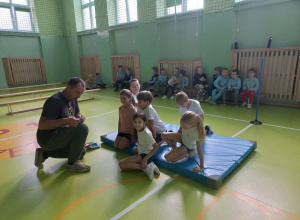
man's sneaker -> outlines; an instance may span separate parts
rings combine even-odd
[[[174,98],[173,94],[170,98],[172,101]]]
[[[39,168],[39,169],[44,167],[43,164],[43,162],[47,159],[43,157],[43,152],[45,151],[41,148],[37,148],[39,149],[36,149],[35,157],[35,161],[34,163],[37,168]]]
[[[243,107],[247,105],[247,102],[243,102],[241,106]]]
[[[83,147],[82,152],[80,156],[79,160],[82,160],[86,153],[86,148],[84,148]]]
[[[207,124],[208,125],[205,125],[206,134],[214,134],[214,133],[211,128],[211,126]]]
[[[167,99],[167,96],[165,95],[161,98],[163,99]]]
[[[211,99],[211,96],[209,96],[204,102],[208,103]]]
[[[67,169],[68,171],[77,172],[85,172],[90,170],[91,168],[91,167],[82,163],[79,160],[77,161],[72,165],[67,164]]]
[[[190,158],[194,158],[196,154],[196,150],[194,149],[192,150],[188,153],[188,157]]]
[[[154,168],[154,173],[158,174],[159,175],[160,175],[160,171],[156,165],[152,162],[150,162],[154,165],[152,165]]]
[[[149,179],[149,180],[153,180],[154,172],[154,170],[155,166],[154,168],[153,163],[149,163],[147,166],[147,168],[143,170],[147,175]]]
[[[154,97],[158,97],[158,94],[155,94]]]
[[[250,109],[251,109],[252,105],[251,107],[251,104],[247,104],[247,108]]]

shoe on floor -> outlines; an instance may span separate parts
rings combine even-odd
[[[243,102],[241,106],[243,107],[247,105],[247,102]]]
[[[212,105],[216,105],[216,102],[212,101],[208,102]]]
[[[165,95],[161,98],[163,99],[167,99],[167,96]]]
[[[174,98],[173,94],[170,98],[172,101]]]
[[[214,133],[211,128],[211,126],[207,124],[208,125],[205,125],[206,134],[214,134]]]
[[[152,162],[150,162],[154,165],[152,165],[154,168],[154,173],[158,174],[159,175],[160,175],[160,171],[156,165]]]
[[[150,163],[146,166],[148,167],[143,170],[147,175],[149,179],[149,180],[153,180],[154,172],[154,170],[155,166],[154,168],[153,163]]]
[[[247,108],[250,109],[251,109],[252,105],[251,107],[251,104],[247,104]]]
[[[204,102],[205,98],[204,100],[204,97],[201,97],[200,100],[200,102]]]
[[[204,102],[208,103],[211,99],[211,96],[209,96]]]
[[[71,165],[67,164],[67,170],[73,172],[85,172],[90,170],[91,168],[91,167],[87,165],[82,163],[79,160],[77,161],[73,164]]]
[[[41,148],[37,148],[36,150],[35,157],[35,161],[34,163],[37,168],[39,168],[39,169],[44,167],[43,164],[43,162],[47,159],[43,157],[44,150]]]
[[[226,104],[225,103],[221,103],[220,106],[226,106]]]

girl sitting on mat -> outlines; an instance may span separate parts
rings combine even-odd
[[[153,156],[159,148],[152,135],[151,131],[146,127],[147,119],[143,112],[136,112],[133,117],[133,125],[135,129],[134,134],[134,139],[136,139],[138,143],[137,147],[138,155],[133,155],[121,160],[119,164],[121,170],[141,170],[145,172],[149,178],[149,180],[153,180],[154,172],[160,175],[160,172],[156,165],[152,162]]]
[[[201,148],[201,144],[205,139],[206,137],[202,119],[201,116],[191,111],[186,111],[182,116],[180,122],[182,130],[182,133],[172,132],[171,136],[169,131],[162,134],[162,139],[167,142],[170,146],[174,146],[172,150],[164,156],[166,160],[170,162],[174,162],[184,158],[187,156],[190,158],[194,157],[196,152],[195,149],[197,145],[197,149],[200,161],[200,166],[195,166],[193,169],[194,172],[201,172],[204,168],[204,164],[203,153]],[[181,143],[181,146],[177,148],[176,145],[177,142]]]
[[[115,148],[118,148],[122,150],[128,147],[132,142],[132,138],[134,131],[133,123],[132,122],[132,118],[136,111],[134,98],[133,97],[131,92],[127,89],[123,89],[120,93],[120,100],[123,105],[119,107],[119,114],[118,133],[114,145]]]

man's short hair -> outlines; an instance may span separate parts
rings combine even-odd
[[[70,85],[72,89],[77,86],[78,83],[81,83],[82,86],[85,87],[85,83],[84,80],[80,79],[82,78],[76,77],[71,78],[68,82],[68,85]]]
[[[175,97],[175,101],[178,105],[182,105],[188,101],[188,95],[184,92],[180,92],[176,94]]]
[[[138,93],[137,98],[138,100],[145,101],[143,102],[149,101],[149,105],[152,101],[153,99],[152,93],[149,91],[142,91]]]
[[[237,69],[235,69],[230,72],[236,72],[237,75],[239,75],[239,70]]]

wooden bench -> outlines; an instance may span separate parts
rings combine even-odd
[[[10,102],[0,103],[0,106],[4,106],[6,105],[8,109],[8,113],[5,114],[10,115],[12,115],[18,113],[26,112],[36,110],[41,109],[44,107],[39,107],[22,110],[17,111],[13,111],[12,106],[15,104],[23,103],[33,101],[41,100],[49,98],[51,96],[43,96],[45,97],[40,97],[36,98],[28,99],[13,101]],[[85,93],[89,93],[89,98],[83,99],[78,100],[78,102],[90,100],[93,100],[94,98],[94,92],[97,91],[101,91],[101,89],[94,89],[92,90],[86,90]]]
[[[64,89],[66,87],[57,87],[59,88],[54,88],[41,90],[37,90],[24,92],[15,93],[7,94],[0,95],[0,98],[4,98],[18,96],[33,94],[38,94],[42,93],[47,92],[55,91]]]
[[[53,86],[55,87],[56,85],[63,84],[63,82],[59,83],[55,83],[47,84],[42,84],[29,86],[15,87],[0,89],[0,91],[5,91],[10,90],[19,89],[20,92],[22,88],[23,89],[32,88],[38,87],[45,86]]]

